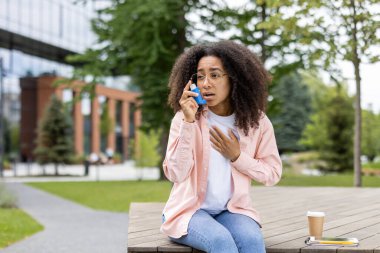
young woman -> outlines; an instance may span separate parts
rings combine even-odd
[[[252,206],[250,195],[251,179],[268,186],[276,184],[280,180],[282,167],[271,122],[264,113],[267,99],[267,88],[270,78],[259,59],[246,47],[230,41],[217,42],[194,46],[182,54],[177,60],[173,68],[169,82],[170,89],[169,102],[176,114],[172,120],[166,156],[163,165],[165,174],[174,184],[168,201],[163,211],[163,223],[161,229],[172,241],[211,253],[266,252],[261,230],[259,214]],[[194,98],[197,94],[189,90],[193,74],[197,77],[197,85],[203,97],[207,101],[207,105],[198,105]]]

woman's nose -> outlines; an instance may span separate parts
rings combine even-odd
[[[202,85],[203,88],[207,89],[211,87],[211,83],[209,81],[207,77],[206,77]]]

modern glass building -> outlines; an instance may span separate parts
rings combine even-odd
[[[75,0],[0,0],[0,56],[3,61],[3,67],[5,74],[3,81],[6,102],[4,115],[13,115],[6,118],[10,123],[19,124],[22,106],[16,106],[24,99],[20,99],[20,79],[47,76],[53,76],[70,77],[74,68],[65,61],[66,56],[83,52],[95,43],[96,38],[91,29],[91,19],[97,15],[96,10],[103,8],[110,4],[110,0],[89,0],[85,1]],[[92,137],[94,131],[90,126],[98,126],[90,121],[92,110],[97,107],[91,106],[89,101],[85,99],[81,103],[83,119],[83,126],[84,146],[78,146],[79,153],[84,153],[104,151],[109,145],[106,140]],[[119,116],[115,116],[115,124],[116,140],[116,144],[113,143],[113,137],[108,137],[114,150],[123,153],[127,144],[119,144],[123,138],[132,137],[135,133],[127,133],[125,129],[123,134]],[[106,101],[104,97],[98,97],[100,104],[107,102],[112,105],[116,114],[120,114],[120,104],[114,101],[121,98],[109,96]],[[125,89],[129,79],[124,76],[114,80],[110,86]],[[62,98],[66,102],[72,99],[73,95],[71,91],[63,91]],[[124,108],[133,108],[132,100],[124,104]],[[133,121],[133,116],[125,122]],[[130,127],[127,132],[135,129]],[[82,130],[77,134],[82,136]],[[81,125],[76,129],[83,129]]]
[[[19,77],[28,76],[38,76],[44,74],[53,74],[63,76],[69,75],[72,71],[72,67],[65,62],[65,57],[70,54],[80,53],[93,44],[95,40],[95,35],[91,32],[90,21],[95,15],[97,7],[103,5],[108,1],[79,1],[57,0],[0,0],[0,55],[3,59],[3,63],[6,75],[4,79],[5,92],[17,92],[19,89],[18,81]]]

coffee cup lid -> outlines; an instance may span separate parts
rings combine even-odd
[[[324,217],[325,215],[325,213],[324,212],[314,211],[308,211],[307,214],[307,216],[318,217]]]

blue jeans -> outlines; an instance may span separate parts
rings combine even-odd
[[[263,237],[259,225],[251,218],[245,215],[232,213],[228,211],[224,211],[216,215],[210,214],[204,210],[200,209],[193,215],[189,223],[188,230],[188,234],[178,238],[169,238],[174,242],[190,246],[197,249],[210,253],[265,253],[265,247]]]

